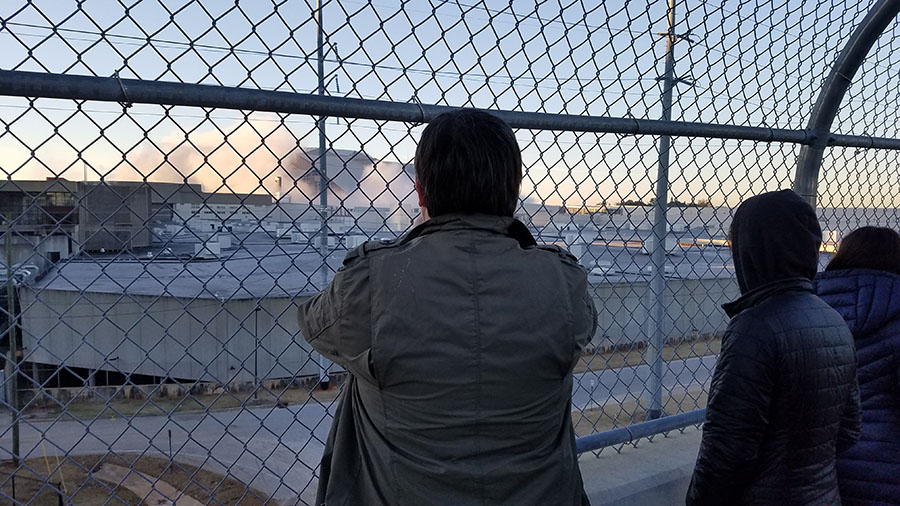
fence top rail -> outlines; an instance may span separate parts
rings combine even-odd
[[[664,417],[619,428],[593,434],[577,438],[576,443],[576,449],[579,454],[589,451],[595,451],[607,447],[626,443],[647,437],[701,424],[705,421],[706,408]]]
[[[329,96],[212,85],[21,71],[0,70],[0,95],[36,98],[72,99],[110,102],[170,105],[293,114],[418,123],[427,123],[439,114],[454,108],[446,106]],[[804,144],[809,144],[816,139],[813,131],[744,126],[644,119],[570,115],[515,111],[488,110],[515,128],[540,130],[590,132],[629,135],[664,135]],[[828,144],[832,146],[865,147],[900,150],[900,139],[880,138],[867,136],[831,135]]]

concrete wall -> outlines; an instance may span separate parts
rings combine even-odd
[[[296,301],[286,298],[261,299],[257,320],[255,299],[237,299],[221,302],[215,299],[190,299],[53,290],[33,291],[22,288],[24,346],[30,351],[26,360],[44,364],[111,370],[196,381],[227,383],[253,381],[255,357],[259,378],[283,378],[319,374],[316,358],[300,335],[295,316]],[[711,333],[723,330],[728,320],[718,305],[737,296],[735,280],[690,280],[672,279],[668,283],[666,335],[672,338]],[[646,283],[593,285],[600,326],[593,343],[596,347],[626,346],[645,341],[648,332]]]
[[[140,183],[115,183],[110,182],[102,184],[82,184],[83,193],[79,195],[79,244],[82,249],[88,251],[106,250],[115,251],[149,246],[151,242],[150,228],[146,226],[151,213],[151,200],[149,187]]]
[[[24,288],[21,292],[23,311],[23,344],[28,350],[27,361],[53,365],[64,363],[73,367],[110,370],[199,381],[226,383],[253,381],[255,357],[260,378],[288,378],[299,375],[314,375],[318,373],[317,364],[310,357],[310,350],[299,334],[293,302],[286,298],[270,298],[261,300],[257,323],[255,317],[256,300],[233,300],[222,303],[214,299],[185,299],[47,290],[36,293]],[[255,327],[261,345],[256,348]]]
[[[49,265],[57,252],[60,260],[68,258],[74,253],[74,242],[70,236],[65,234],[49,235],[20,235],[14,234],[12,238],[12,261],[13,265],[21,263],[26,264],[35,264],[45,270]],[[5,249],[5,244],[0,243],[4,251],[0,255],[0,264],[6,266]]]

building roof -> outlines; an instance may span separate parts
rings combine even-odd
[[[340,266],[347,250],[341,248],[330,251],[327,273],[323,281],[319,269],[321,258],[318,252],[309,245],[275,241],[266,233],[253,233],[233,237],[235,248],[223,250],[218,260],[191,260],[196,243],[181,241],[142,250],[135,253],[83,256],[60,263],[33,287],[37,290],[53,290],[167,297],[229,300],[303,296],[314,294],[321,290]],[[650,234],[645,231],[622,231],[618,233],[593,231],[596,237],[584,258],[585,264],[592,268],[595,260],[607,261],[619,267],[614,275],[589,278],[594,283],[644,282],[649,280],[646,269],[650,262],[650,256],[640,254],[640,242]],[[727,248],[691,247],[667,258],[667,263],[673,266],[672,276],[695,279],[734,277]],[[543,242],[552,242],[563,239],[546,236],[538,239]],[[682,243],[695,235],[685,234]]]
[[[320,255],[308,245],[257,239],[265,234],[252,234],[242,247],[224,250],[218,260],[187,260],[194,252],[193,243],[182,243],[174,248],[176,255],[165,255],[159,247],[131,254],[81,256],[60,263],[34,286],[35,290],[52,290],[107,293],[124,293],[130,295],[163,296],[193,299],[254,299],[268,297],[289,297],[317,293],[324,285],[318,271],[321,261]],[[346,251],[338,250],[331,253],[328,261],[327,282],[340,266]]]
[[[0,180],[0,192],[21,193],[37,194],[48,192],[66,192],[76,194],[81,183],[64,179],[58,179],[50,178],[46,180]]]
[[[193,203],[263,205],[271,205],[274,201],[273,196],[267,193],[240,194],[232,193],[204,193],[200,184],[189,183],[153,182],[108,180],[103,183],[110,187],[130,187],[147,186],[153,203]],[[77,196],[85,183],[81,181],[71,181],[60,178],[49,178],[45,180],[0,180],[0,192],[37,194],[49,192],[67,192]],[[93,186],[100,184],[96,181],[89,181],[85,184]]]

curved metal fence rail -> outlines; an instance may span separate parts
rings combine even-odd
[[[312,504],[320,458],[345,373],[310,350],[297,329],[294,307],[327,284],[347,250],[366,240],[390,240],[410,229],[419,213],[413,189],[413,152],[424,124],[449,107],[489,109],[515,127],[526,169],[518,215],[540,242],[563,244],[587,267],[601,325],[576,370],[572,418],[583,453],[700,423],[726,317],[719,305],[738,296],[727,240],[732,210],[745,196],[792,186],[817,199],[824,237],[823,266],[842,236],[860,225],[900,226],[898,111],[900,59],[896,1],[745,2],[736,7],[698,0],[599,3],[435,0],[394,4],[369,0],[248,2],[122,0],[68,4],[25,0],[0,4],[0,210],[5,248],[0,270],[4,282],[0,451],[0,500],[24,504],[93,503],[132,504],[164,499],[215,504]]]

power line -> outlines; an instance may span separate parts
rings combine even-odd
[[[7,25],[46,30],[53,32],[66,32],[97,36],[104,40],[108,37],[134,41],[125,44],[135,46],[143,46],[154,43],[171,45],[173,49],[179,47],[200,48],[201,50],[272,57],[299,59],[309,62],[311,58],[307,55],[300,56],[291,54],[226,47],[207,44],[124,35],[105,32],[56,27],[20,22],[6,22]],[[405,73],[415,73],[437,77],[457,78],[462,80],[491,82],[491,80],[503,79],[502,84],[514,87],[520,86],[515,80],[530,80],[535,82],[533,88],[560,91],[568,91],[582,93],[595,93],[599,96],[603,96],[605,91],[591,91],[591,90],[549,86],[540,86],[536,83],[554,80],[556,76],[535,77],[522,75],[517,77],[489,76],[482,73],[441,71],[342,60],[325,59],[327,62],[340,65],[355,66]],[[464,4],[456,0],[438,0],[445,4],[453,2],[461,7],[483,9],[485,12],[516,17],[515,13],[491,9],[486,6]],[[756,62],[742,56],[735,56],[725,50],[712,46],[705,42],[698,42],[708,49],[747,63]],[[659,93],[631,92],[624,90],[616,95],[642,96],[657,96]],[[649,78],[626,78],[620,76],[607,81],[619,82],[653,80]],[[812,79],[801,76],[793,76],[783,70],[773,70],[776,73],[814,83]],[[649,32],[639,32],[625,28],[610,27],[610,30],[624,31],[645,36]],[[762,107],[766,105],[735,97],[731,97],[726,100],[736,100]],[[20,33],[16,35],[46,38],[41,34]],[[96,40],[70,37],[67,39],[87,42],[96,42]],[[363,98],[379,98],[361,94],[357,91],[354,95],[358,95]],[[585,25],[590,29],[599,29],[601,25]],[[721,100],[726,98],[713,95],[711,100]],[[550,19],[548,23],[561,23],[565,26],[564,22]],[[591,82],[599,82],[605,79],[591,78]],[[578,77],[565,78],[562,82],[570,81]],[[534,19],[534,15],[523,15],[527,19]],[[769,107],[770,111],[775,112],[774,107]],[[13,36],[12,32],[7,31],[7,35]]]
[[[139,47],[167,44],[172,47],[158,46],[164,49],[177,49],[186,47],[190,49],[235,54],[244,54],[269,58],[297,59],[309,64],[314,58],[309,55],[302,55],[220,46],[189,41],[179,41],[110,33],[109,32],[57,27],[21,22],[7,22],[6,25],[35,29],[47,30],[53,33],[63,32],[95,36],[112,44],[108,37],[126,40],[121,44]],[[361,67],[407,73],[483,81],[506,79],[502,76],[471,72],[466,73],[371,63],[358,62],[344,59],[331,59],[326,58],[325,62],[333,64]],[[551,79],[549,77],[541,78],[524,76],[508,77],[509,81],[502,84],[516,85],[513,81],[520,79],[540,82]],[[604,79],[594,76],[593,81],[604,81],[613,82],[651,80],[646,78],[625,78],[619,77]],[[98,40],[72,37],[64,37],[68,40],[84,42],[95,42]],[[45,38],[45,35],[21,32],[14,35]],[[13,32],[6,30],[7,34],[12,36]],[[546,89],[560,89],[558,88],[542,87]],[[568,89],[568,91],[580,91],[577,89]]]

